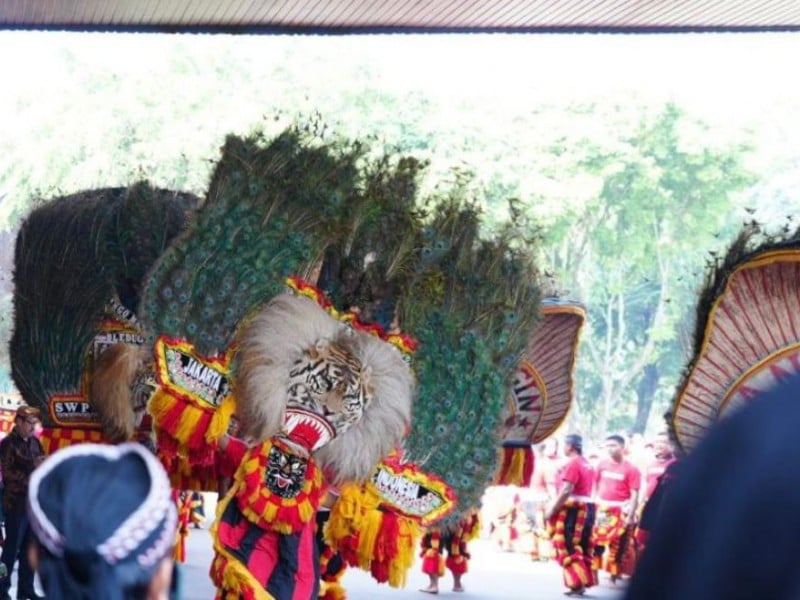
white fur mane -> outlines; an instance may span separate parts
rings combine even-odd
[[[361,420],[316,453],[321,466],[335,477],[335,482],[362,481],[369,477],[375,465],[399,443],[409,423],[415,385],[410,369],[396,348],[372,335],[352,329],[333,318],[310,299],[290,294],[281,294],[273,299],[248,321],[239,333],[235,369],[235,387],[237,398],[237,417],[242,424],[244,436],[259,441],[266,440],[279,432],[283,422],[290,371],[296,360],[320,341],[336,342],[346,348],[360,361],[373,397]]]

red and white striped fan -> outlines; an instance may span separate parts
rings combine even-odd
[[[722,290],[714,300],[709,312],[700,349],[678,392],[673,419],[678,440],[686,450],[693,448],[713,423],[793,374],[800,372],[800,249],[782,248],[753,254],[732,269]]]

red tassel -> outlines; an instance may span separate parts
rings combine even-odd
[[[529,487],[534,468],[534,455],[530,446],[502,446],[502,463],[497,478],[497,485],[514,485],[522,487]]]
[[[400,530],[397,513],[389,511],[384,512],[380,530],[376,539],[374,550],[374,556],[380,561],[388,563],[392,561],[398,554],[398,540],[400,536]]]
[[[462,575],[467,572],[467,568],[468,562],[466,557],[460,555],[456,556],[451,555],[446,558],[446,567],[455,575]]]
[[[157,443],[159,451],[159,455],[162,456],[162,460],[165,458],[173,459],[177,457],[178,449],[178,441],[173,437],[158,429],[156,437],[157,437]]]
[[[358,552],[359,540],[359,535],[357,531],[352,534],[340,540],[338,550],[343,560],[348,566],[355,567],[359,566]]]
[[[526,447],[524,450],[524,462],[521,487],[529,488],[530,486],[535,464],[535,456],[531,447]]]
[[[398,553],[398,542],[400,535],[400,530],[397,513],[386,511],[383,515],[381,526],[376,539],[370,569],[373,576],[379,583],[386,583],[389,579],[389,566],[396,557]]]
[[[426,554],[423,559],[422,564],[422,572],[429,575],[435,575],[440,576],[443,570],[441,556],[438,552],[431,550],[430,555]]]
[[[385,561],[373,560],[370,566],[370,571],[374,579],[379,583],[386,583],[389,578],[389,563]]]

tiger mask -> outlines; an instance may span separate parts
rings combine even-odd
[[[368,333],[353,329],[332,317],[309,298],[282,293],[271,301],[249,320],[238,336],[235,364],[236,376],[237,416],[241,421],[244,435],[255,441],[264,441],[275,435],[281,435],[313,452],[319,463],[337,481],[362,481],[369,477],[374,467],[401,439],[409,422],[415,383],[409,367],[395,347]]]

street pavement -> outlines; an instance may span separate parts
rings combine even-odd
[[[451,592],[452,580],[447,574],[440,582],[439,597],[461,600],[565,600],[561,571],[555,563],[532,562],[526,554],[502,552],[488,540],[480,539],[469,543],[472,559],[469,564],[470,571],[464,576],[463,581],[466,591],[462,593]],[[213,600],[214,590],[208,576],[208,570],[212,555],[210,534],[204,529],[192,529],[187,544],[187,563],[182,567],[184,600]],[[367,573],[354,569],[348,570],[343,579],[343,584],[347,590],[349,600],[398,600],[430,598],[430,595],[417,591],[427,585],[427,576],[421,573],[418,562],[410,571],[405,589],[400,590],[377,584]],[[584,598],[607,600],[621,598],[621,587],[609,585],[604,576],[601,585],[588,590]]]

